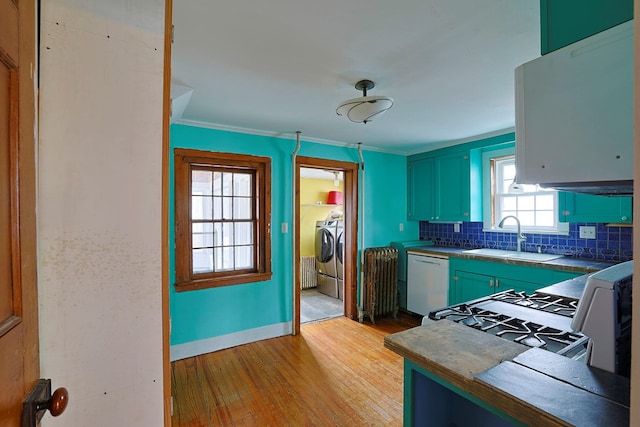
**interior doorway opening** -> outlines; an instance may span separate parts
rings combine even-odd
[[[300,172],[300,202],[298,206],[300,213],[300,221],[298,225],[300,232],[299,246],[300,272],[300,324],[311,323],[344,315],[344,225],[343,194],[344,190],[343,179],[344,173],[340,170],[335,170],[301,167]]]
[[[298,334],[301,323],[316,321],[343,315],[354,320],[357,314],[356,294],[357,282],[356,278],[357,254],[357,214],[358,164],[354,163],[303,157],[296,157],[296,189],[295,200],[296,208],[294,286],[294,334]]]

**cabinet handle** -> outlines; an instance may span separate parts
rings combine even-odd
[[[489,281],[489,286],[490,288],[494,288],[494,281],[495,280],[491,279]]]
[[[495,282],[495,288],[498,288],[499,286],[499,279],[496,279]]]
[[[628,219],[627,216],[623,216],[621,219],[624,221],[626,221]]]

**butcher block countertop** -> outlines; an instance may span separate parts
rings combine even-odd
[[[629,421],[629,379],[594,368],[544,350],[535,349],[491,335],[445,319],[438,321],[427,320],[422,326],[386,336],[384,342],[385,346],[430,373],[466,392],[483,400],[492,406],[526,424],[540,426],[627,426]]]

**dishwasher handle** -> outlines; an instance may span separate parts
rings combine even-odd
[[[415,261],[423,263],[437,265],[441,265],[441,262],[439,261],[431,261],[424,259],[420,259],[416,258]]]

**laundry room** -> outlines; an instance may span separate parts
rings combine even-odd
[[[343,258],[344,250],[343,171],[309,168],[300,168],[300,221],[299,225],[300,239],[300,320],[301,324],[319,321],[344,315],[344,273]]]

